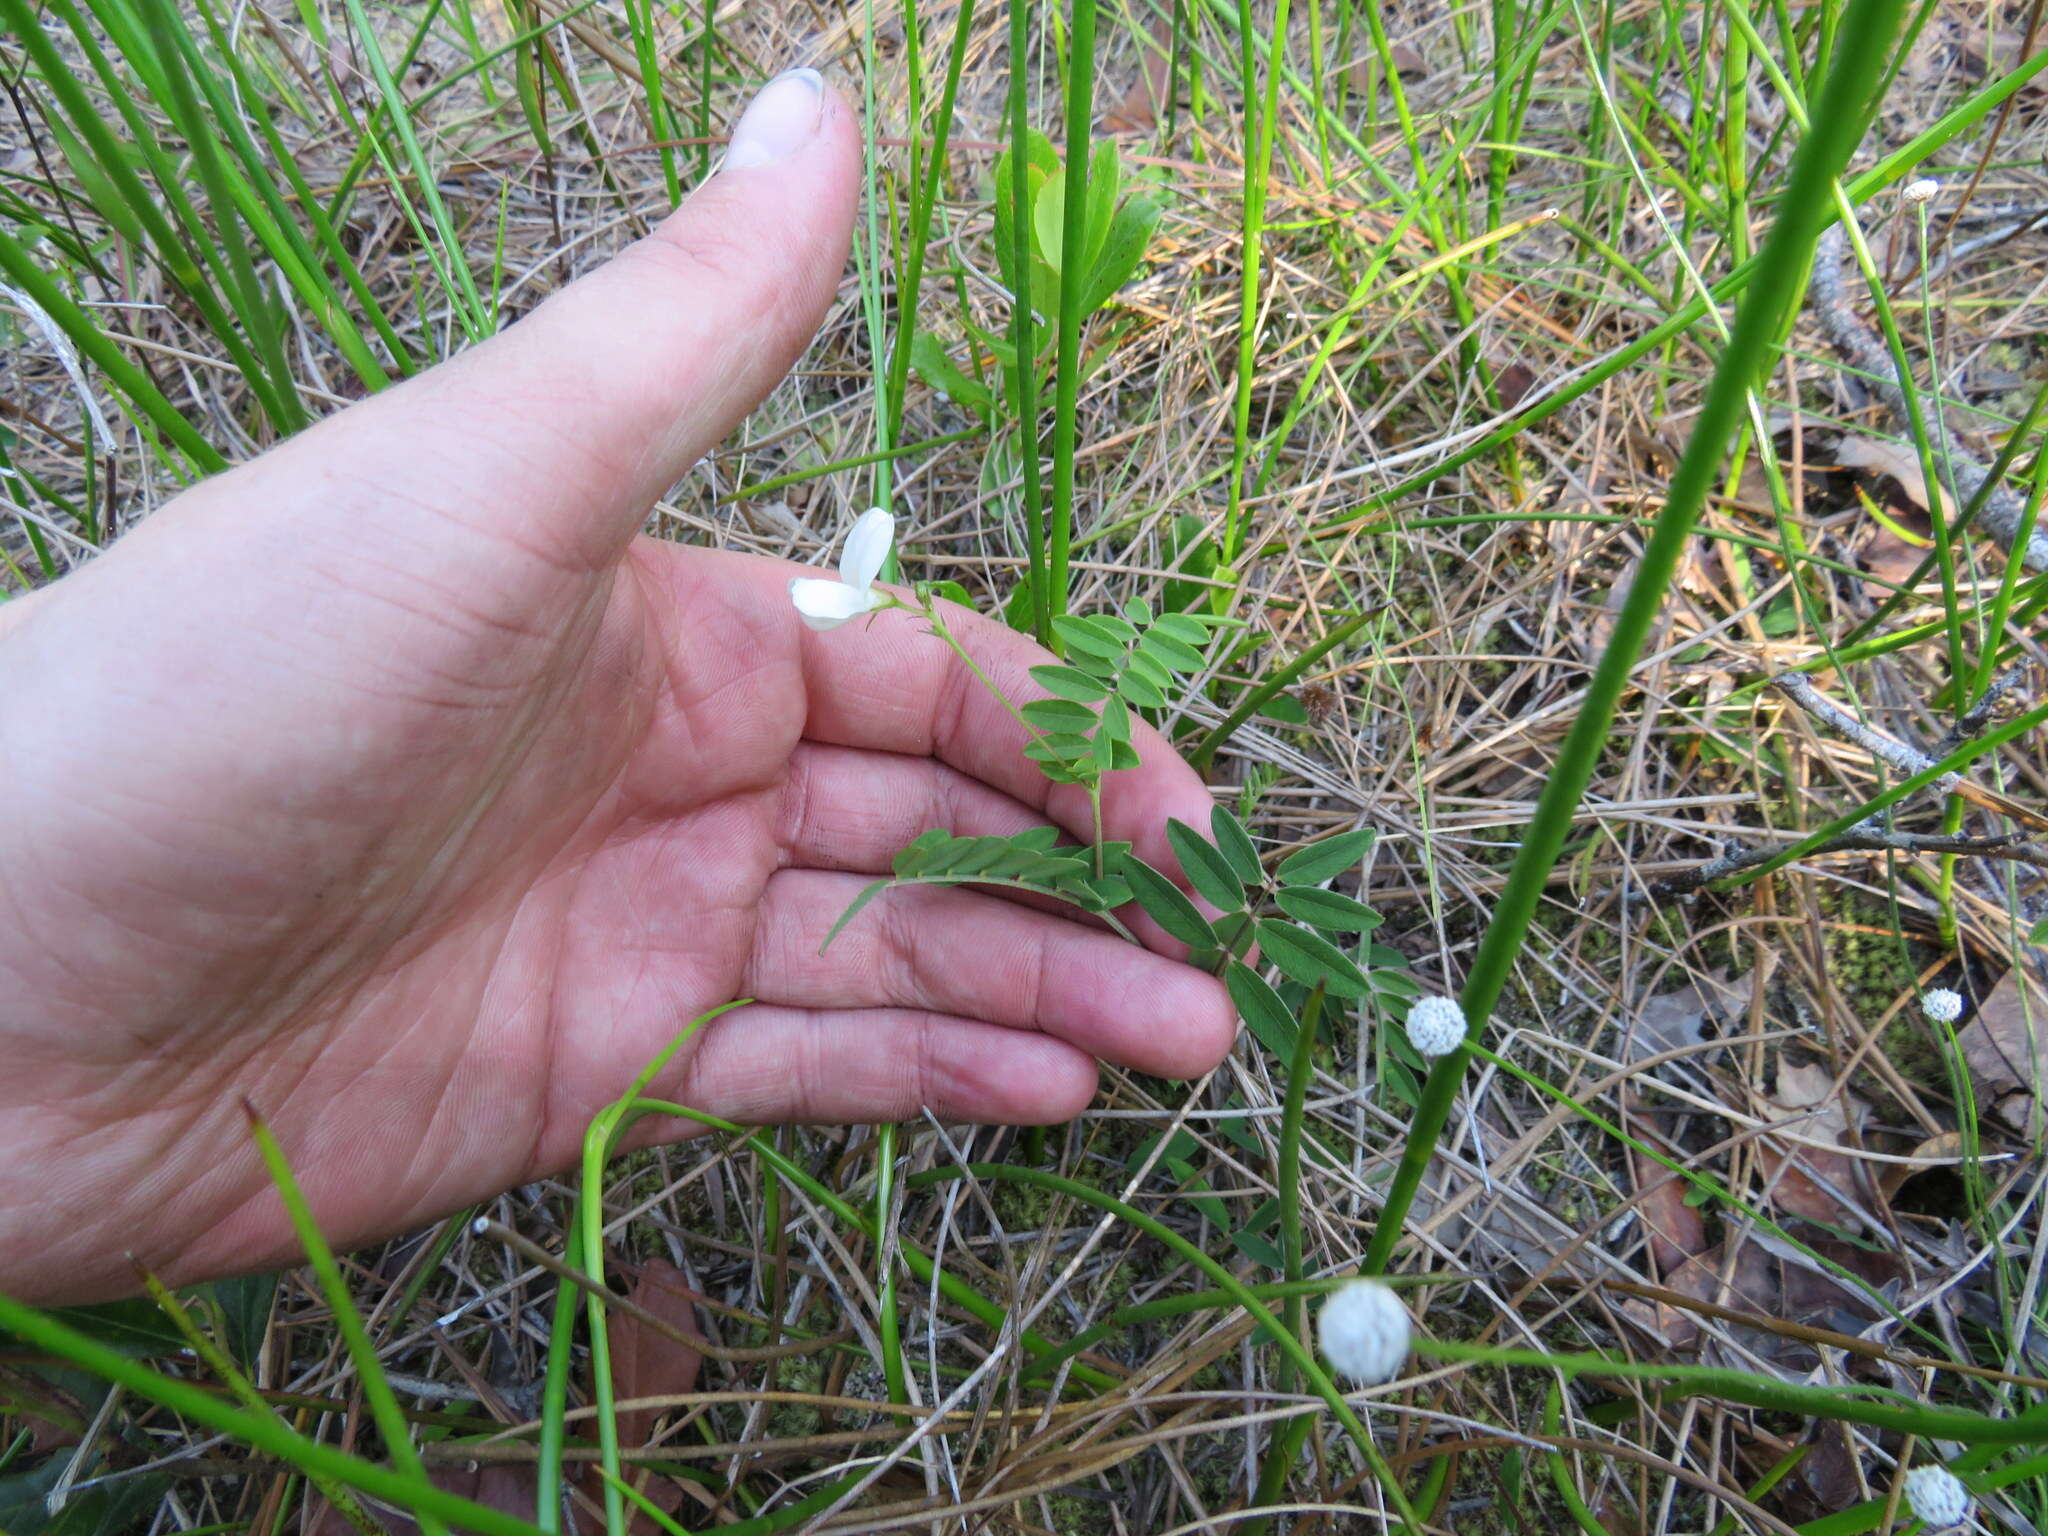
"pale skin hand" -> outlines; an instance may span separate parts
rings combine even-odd
[[[783,376],[823,316],[844,264],[857,186],[858,138],[846,107],[801,79],[772,87],[753,140],[660,231],[492,341],[186,493],[89,568],[0,612],[0,784],[0,1166],[0,1290],[36,1301],[79,1301],[134,1289],[131,1254],[173,1282],[291,1262],[296,1246],[247,1137],[245,1099],[274,1125],[327,1233],[342,1246],[400,1231],[571,1163],[588,1118],[697,1013],[740,996],[759,1000],[711,1023],[655,1090],[740,1122],[854,1122],[913,1117],[1056,1123],[1087,1105],[1100,1057],[1156,1074],[1194,1076],[1219,1062],[1235,1032],[1225,992],[1207,975],[1062,917],[968,891],[891,892],[819,955],[832,918],[918,832],[1005,833],[1050,819],[1086,835],[1086,797],[1049,787],[1021,754],[1022,731],[912,615],[894,611],[815,635],[790,608],[787,565],[639,537],[646,507]],[[1106,831],[1168,869],[1165,817],[1205,822],[1208,794],[1160,738],[1140,732],[1145,767],[1110,779]],[[956,613],[952,627],[997,682],[1028,698],[1036,648],[996,625]]]

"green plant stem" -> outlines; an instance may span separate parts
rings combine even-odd
[[[1344,1428],[1404,1524],[1419,1533],[1422,1527],[1393,1473],[1357,1415],[1312,1354],[1243,1282],[1187,1238],[1144,1212],[1090,1185],[1038,1169],[986,1163],[932,1169],[907,1178],[905,1187],[922,1188],[962,1178],[1010,1181],[1052,1190],[1110,1214],[1154,1238],[1200,1270],[1248,1314],[1296,1368]]]
[[[1860,1424],[1905,1433],[1985,1445],[2048,1443],[2048,1402],[2006,1418],[1928,1405],[1876,1386],[1827,1387],[1802,1385],[1738,1370],[1687,1364],[1636,1361],[1597,1353],[1562,1354],[1457,1341],[1423,1339],[1415,1342],[1415,1353],[1423,1358],[1531,1368],[1559,1373],[1568,1381],[1584,1375],[1670,1384],[1663,1397],[1708,1397],[1811,1419]]]
[[[1048,578],[1037,397],[1038,325],[1031,302],[1032,291],[1028,105],[1026,97],[1029,7],[1020,0],[1011,0],[1009,22],[1009,67],[1008,96],[1011,241],[997,256],[1007,263],[1006,277],[1011,293],[1012,381],[1018,427],[1018,448],[1025,527],[1026,579],[1034,632],[1040,644],[1053,649],[1054,639],[1047,602]]]
[[[1083,298],[1087,280],[1088,177],[1092,130],[1096,21],[1096,0],[1073,0],[1065,88],[1066,101],[1061,252],[1055,395],[1053,498],[1045,593],[1039,610],[1048,620],[1068,612],[1070,548],[1075,517],[1075,471]],[[1015,223],[1026,223],[1028,204],[1017,204]],[[1053,650],[1063,653],[1055,635]]]
[[[876,1166],[873,1227],[878,1306],[878,1330],[886,1385],[891,1403],[908,1404],[910,1400],[897,1306],[897,1291],[892,1239],[899,1129],[893,1122],[876,1126]]]
[[[1277,117],[1277,96],[1282,67],[1290,0],[1278,0],[1272,24],[1265,91],[1258,110],[1245,110],[1244,170],[1241,209],[1241,268],[1232,447],[1221,558],[1224,567],[1235,569],[1243,535],[1245,469],[1250,439],[1251,397],[1256,371],[1264,205]],[[1238,0],[1238,26],[1242,87],[1248,99],[1258,75],[1252,0]]]
[[[912,188],[908,250],[903,274],[897,289],[898,327],[889,361],[885,405],[890,421],[887,439],[892,444],[901,437],[912,345],[916,331],[918,306],[927,257],[931,222],[936,208],[968,39],[971,29],[976,0],[960,0],[931,144],[925,155],[921,185]]]
[[[864,467],[885,461],[927,453],[982,435],[984,428],[973,427],[917,443],[846,457],[742,486],[732,493],[732,500],[746,500],[766,495],[793,485],[828,476],[848,469]]]
[[[366,1402],[393,1464],[420,1489],[431,1487],[412,1437],[411,1428],[400,1409],[334,1255],[321,1233],[275,1138],[261,1118],[245,1103],[252,1134],[308,1259],[358,1377]],[[439,1516],[422,1505],[417,1512],[422,1536],[447,1536],[447,1526]],[[310,1477],[318,1469],[303,1467]]]
[[[1696,297],[1673,311],[1670,317],[1575,380],[1572,384],[1529,404],[1503,426],[1432,465],[1372,493],[1356,509],[1305,530],[1288,532],[1289,539],[1334,537],[1347,532],[1362,516],[1404,500],[1467,464],[1496,452],[1509,440],[1574,403],[1686,331],[1707,314],[1709,302],[1723,303],[1742,294],[1766,272],[1761,253],[1731,272],[1705,296]],[[1963,101],[1931,126],[1846,185],[1851,202],[1860,202],[1905,176],[1921,162],[1970,128],[2048,69],[2048,50],[2042,50]],[[1289,545],[1278,541],[1261,552],[1284,553]]]
[[[1377,615],[1370,613],[1347,619],[1289,663],[1249,690],[1227,717],[1203,736],[1187,753],[1188,761],[1197,771],[1206,773],[1218,752],[1244,723],[1321,660],[1364,628]]]
[[[1307,1087],[1314,1074],[1313,1057],[1325,988],[1319,982],[1309,995],[1302,1013],[1286,1085],[1276,1172],[1276,1191],[1280,1213],[1284,1281],[1297,1287],[1304,1280],[1304,1248],[1300,1208],[1301,1151]],[[1286,1483],[1316,1422],[1311,1414],[1294,1417],[1272,1437],[1250,1507],[1263,1509],[1279,1502]],[[1285,1328],[1298,1339],[1306,1334],[1305,1296],[1296,1291],[1285,1298]],[[1296,1390],[1291,1362],[1282,1361],[1277,1389],[1284,1395]],[[1243,1536],[1264,1536],[1271,1523],[1270,1516],[1246,1523]]]
[[[1720,460],[1745,410],[1747,396],[1767,362],[1769,341],[1798,295],[1828,211],[1828,191],[1846,164],[1902,10],[1904,0],[1851,0],[1849,15],[1809,133],[1797,150],[1779,213],[1757,258],[1756,275],[1742,296],[1727,343],[1597,669],[1558,755],[1472,964],[1461,1001],[1471,1029],[1467,1044],[1439,1059],[1429,1077],[1363,1264],[1365,1274],[1386,1270],[1476,1042],[1496,1009],[1587,784],[1599,765],[1620,699],[1713,483]]]
[[[390,1504],[482,1536],[541,1536],[539,1528],[496,1509],[443,1491],[427,1481],[302,1436],[269,1414],[256,1415],[196,1386],[161,1374],[61,1322],[8,1297],[0,1296],[0,1326],[36,1350],[46,1351],[137,1396],[159,1404],[194,1422],[287,1462],[308,1475],[318,1474]]]

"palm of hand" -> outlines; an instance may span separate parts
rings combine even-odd
[[[1093,1054],[1168,1075],[1206,1071],[1226,1050],[1235,1022],[1215,981],[1073,922],[968,891],[893,893],[819,955],[829,923],[895,850],[929,827],[1000,835],[1050,818],[1086,832],[1079,791],[1047,793],[1011,720],[907,613],[886,613],[822,636],[800,626],[784,590],[794,567],[635,538],[646,505],[764,395],[812,334],[844,262],[858,150],[846,111],[826,94],[814,138],[778,163],[720,173],[660,231],[498,338],[187,493],[89,569],[0,612],[0,654],[15,691],[0,715],[0,756],[17,812],[0,820],[0,1060],[0,1149],[18,1174],[0,1193],[0,1290],[77,1300],[133,1287],[128,1252],[175,1281],[289,1260],[290,1232],[246,1136],[245,1102],[273,1123],[327,1234],[342,1245],[401,1229],[566,1165],[589,1118],[694,1016],[743,995],[760,1001],[713,1022],[655,1090],[728,1119],[1057,1119],[1077,1113],[1094,1087]],[[1170,868],[1164,818],[1206,816],[1207,792],[1156,735],[1139,734],[1146,766],[1110,780],[1105,830]],[[997,683],[1017,694],[1042,652],[998,626],[963,617],[955,631]]]

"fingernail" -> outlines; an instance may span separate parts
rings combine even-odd
[[[823,82],[821,74],[809,67],[788,70],[771,81],[753,98],[733,131],[721,170],[738,170],[770,165],[785,158],[813,139],[821,120],[823,104]]]

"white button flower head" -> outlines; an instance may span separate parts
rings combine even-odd
[[[1961,1481],[1942,1465],[1927,1464],[1915,1467],[1905,1477],[1903,1487],[1905,1500],[1913,1515],[1932,1529],[1941,1529],[1960,1525],[1969,1518],[1973,1498]]]
[[[1353,1279],[1331,1295],[1319,1314],[1318,1327],[1321,1350],[1337,1371],[1370,1386],[1393,1380],[1404,1364],[1410,1349],[1411,1321],[1407,1311],[1391,1287],[1371,1278]]]
[[[1464,1041],[1467,1031],[1467,1021],[1458,1002],[1452,998],[1432,996],[1420,999],[1413,1004],[1406,1023],[1406,1031],[1410,1041],[1421,1055],[1432,1060],[1452,1052]]]
[[[1929,1020],[1951,1025],[1960,1019],[1964,1010],[1964,999],[1956,991],[1946,988],[1931,988],[1922,994],[1920,1000],[1922,1011]]]
[[[1910,204],[1925,204],[1935,198],[1941,189],[1938,181],[1931,178],[1919,178],[1909,183],[1902,189],[1901,197]]]
[[[795,578],[788,583],[792,601],[804,623],[813,630],[826,631],[887,604],[889,596],[872,588],[893,543],[894,522],[890,514],[878,507],[863,513],[846,538],[839,565],[839,579]]]

